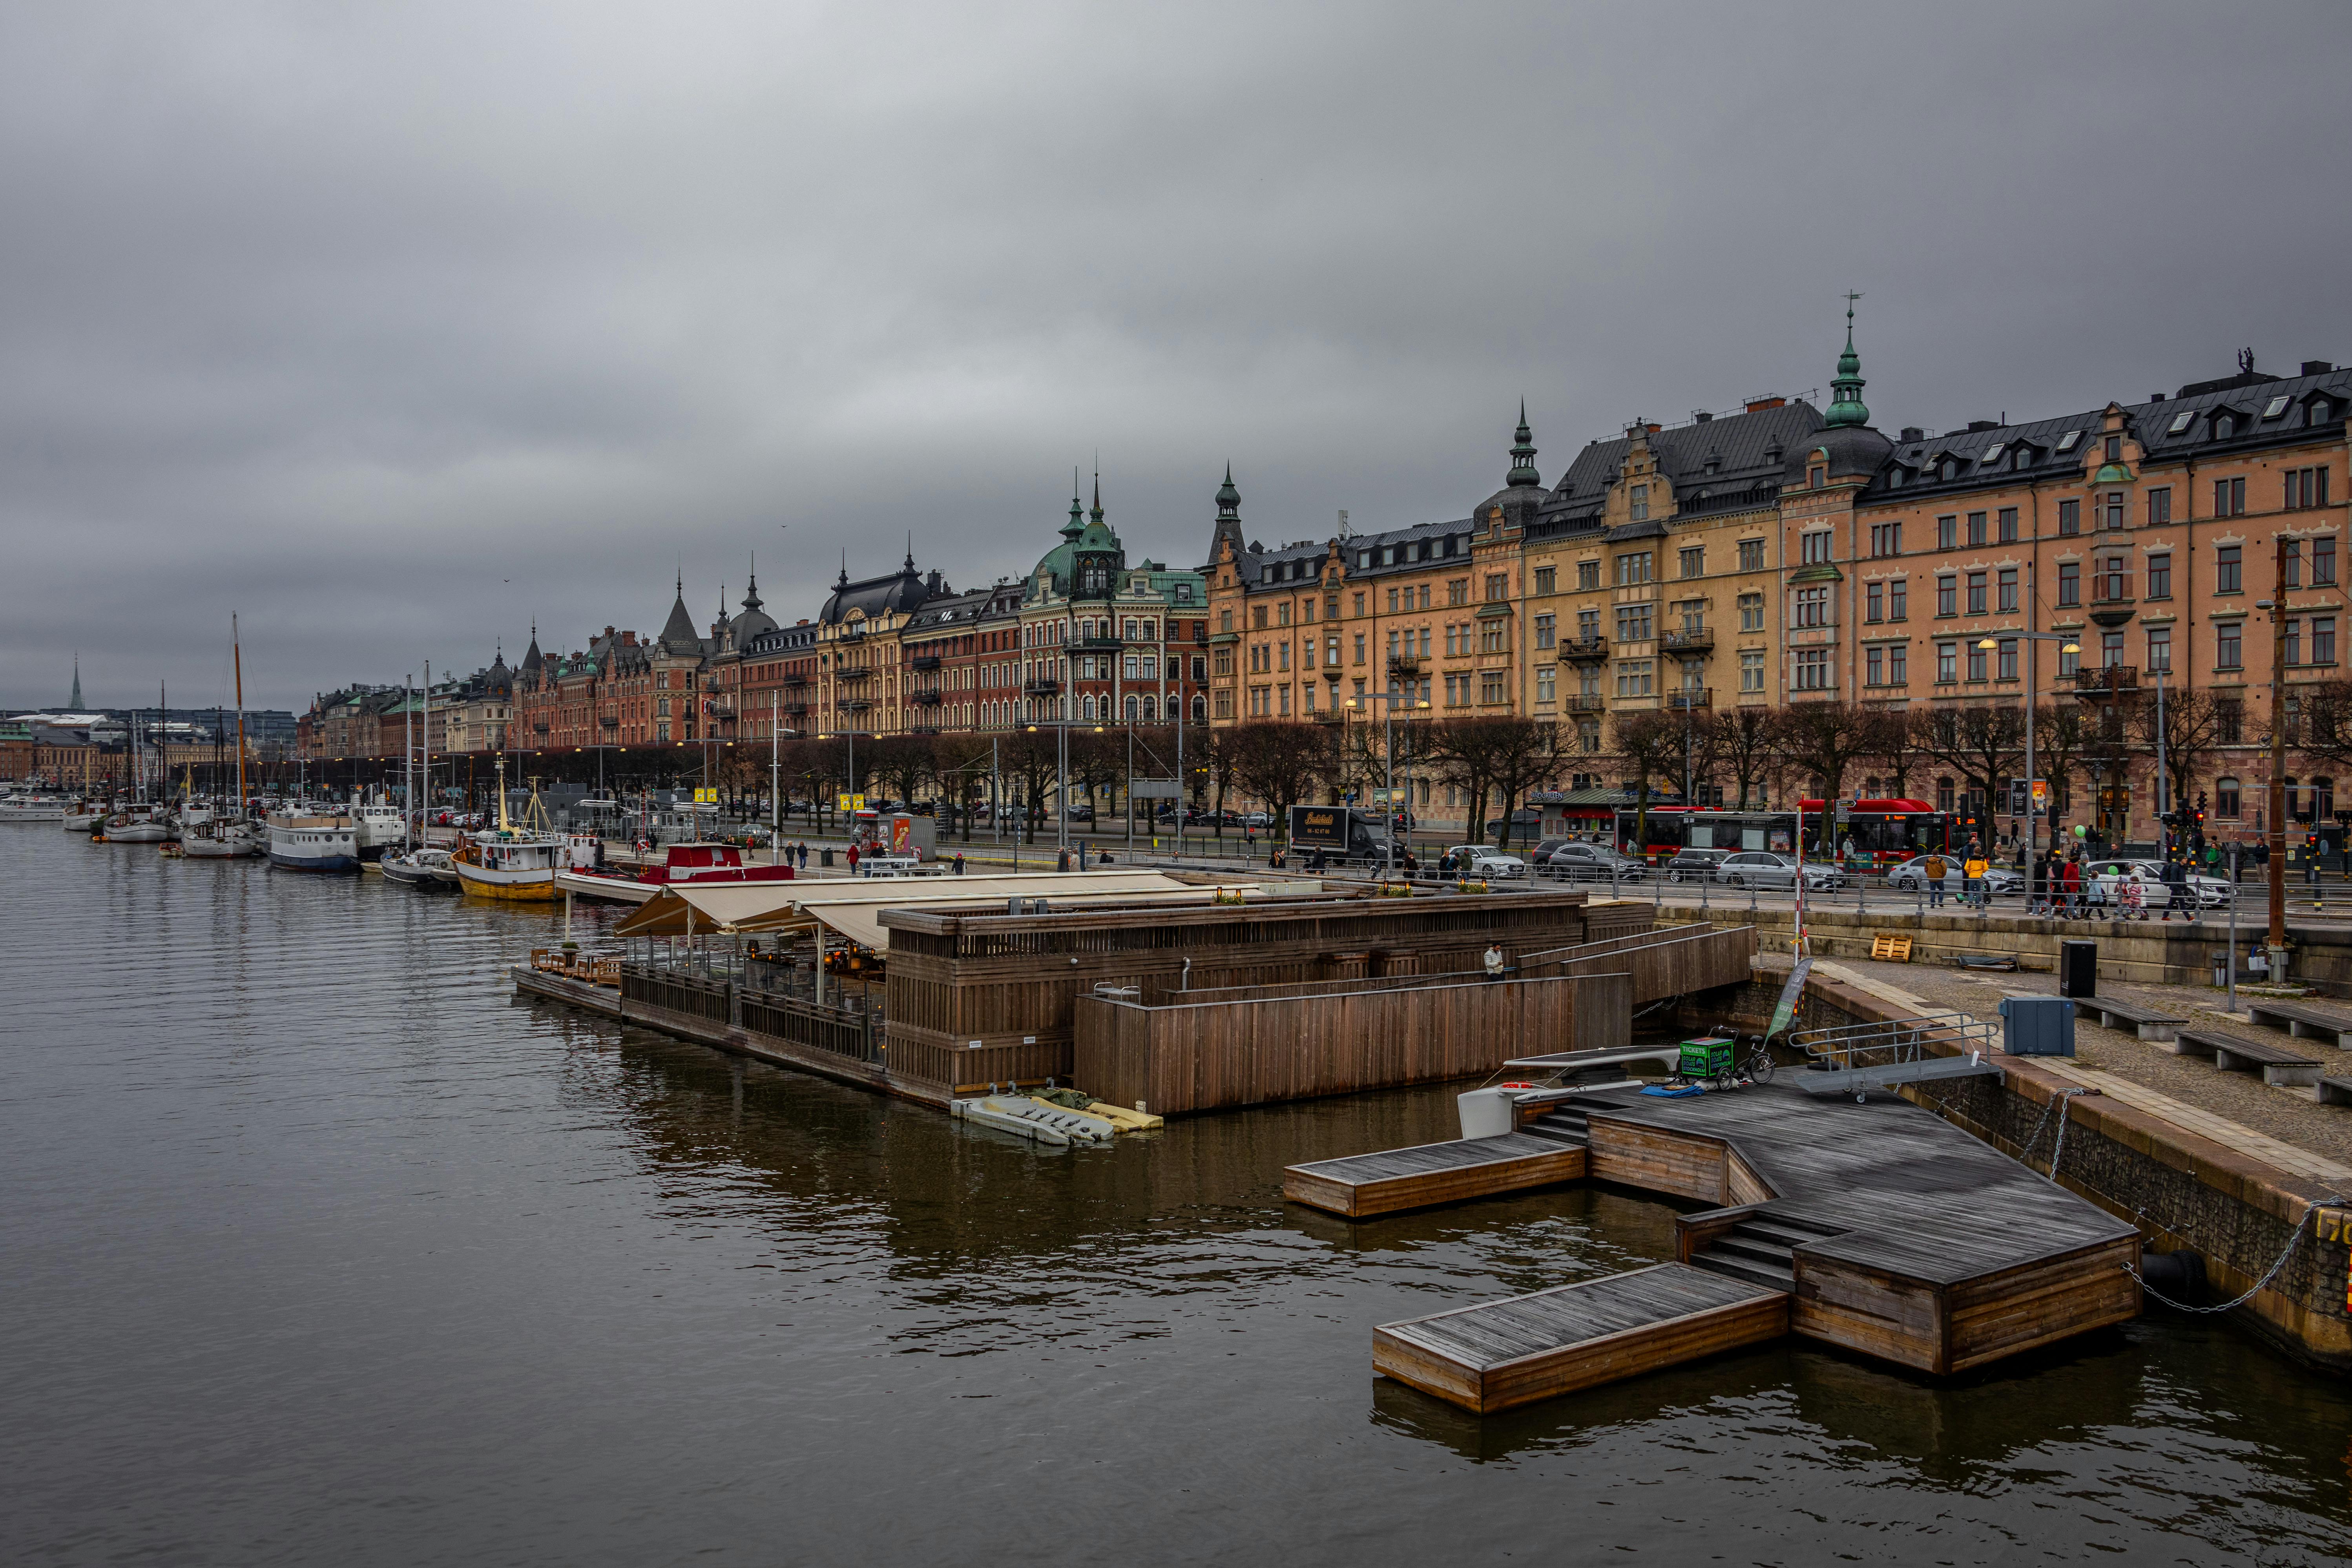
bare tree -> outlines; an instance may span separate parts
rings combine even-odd
[[[1011,782],[1021,803],[1025,842],[1034,844],[1047,795],[1054,793],[1060,768],[1059,739],[1053,730],[1021,728],[999,736],[999,764],[1002,776]]]
[[[1232,731],[1237,748],[1234,763],[1235,780],[1244,790],[1264,803],[1273,819],[1273,832],[1286,835],[1288,808],[1309,796],[1318,782],[1331,775],[1336,761],[1334,739],[1328,728],[1318,723],[1274,721],[1245,722]]]
[[[1738,806],[1745,810],[1750,804],[1750,795],[1769,772],[1777,749],[1774,729],[1773,710],[1760,706],[1738,708],[1716,716],[1711,741],[1712,750],[1720,759],[1720,765],[1729,771],[1738,789]]]
[[[2074,807],[2074,774],[2080,769],[2093,735],[2093,725],[2084,703],[2075,700],[2063,700],[2038,708],[2034,721],[2035,765],[2049,785],[2049,819],[2055,827]]]
[[[2022,770],[2024,709],[2011,705],[1977,705],[1958,708],[1941,708],[1912,715],[1916,750],[1957,775],[1964,787],[1980,794],[1990,812],[2005,781]]]
[[[1885,755],[1889,748],[1886,728],[1902,718],[1884,710],[1841,702],[1806,702],[1778,710],[1771,730],[1774,747],[1785,762],[1820,779],[1825,801],[1842,798],[1846,774],[1864,758]]]
[[[1486,786],[1500,797],[1502,817],[1497,847],[1508,846],[1516,806],[1526,791],[1558,776],[1563,758],[1563,738],[1559,724],[1549,719],[1494,717],[1454,721],[1444,727],[1444,746],[1476,759],[1475,767]],[[1473,819],[1481,830],[1472,837],[1484,842],[1483,789],[1478,797],[1481,810]]]
[[[872,773],[889,797],[910,803],[937,774],[932,737],[909,735],[878,736],[869,743]]]
[[[1685,731],[1682,715],[1661,710],[1634,710],[1612,715],[1612,742],[1635,784],[1636,853],[1646,842],[1646,820],[1651,799],[1651,779],[1659,776],[1680,777],[1685,754]]]
[[[992,742],[986,736],[964,733],[938,736],[934,748],[934,763],[941,799],[957,814],[961,838],[967,843],[971,840],[974,803],[989,783],[989,768],[992,756]]]
[[[2194,783],[2220,742],[2222,721],[2220,705],[2210,689],[2165,690],[2161,718],[2154,694],[2143,694],[2126,723],[2140,745],[2154,755],[2161,741],[2161,755],[2173,810],[2179,812],[2194,800]],[[2301,728],[2307,733],[2314,730],[2311,707],[2305,700]]]

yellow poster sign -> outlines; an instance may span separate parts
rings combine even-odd
[[[837,810],[846,813],[865,810],[865,797],[862,794],[852,794],[843,793],[837,795]]]
[[[694,792],[694,802],[698,805],[717,805],[719,800],[719,791],[715,788],[697,788]]]

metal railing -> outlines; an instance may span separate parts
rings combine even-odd
[[[2001,1037],[2001,1026],[1955,1010],[1937,1010],[1912,1017],[1795,1031],[1786,1038],[1789,1046],[1831,1071],[1907,1066],[1936,1057],[1966,1056],[1990,1057]]]

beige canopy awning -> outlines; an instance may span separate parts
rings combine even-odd
[[[1120,871],[895,879],[834,879],[666,888],[614,927],[615,937],[764,932],[803,928],[818,921],[860,944],[877,950],[887,946],[887,934],[877,922],[883,908],[994,903],[1015,898],[1043,898],[1056,905],[1076,900],[1210,899],[1213,889],[1188,884],[1159,872]],[[1241,883],[1244,891],[1256,891],[1254,884]]]

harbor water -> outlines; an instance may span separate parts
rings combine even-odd
[[[1249,1563],[1425,1564],[1517,1561],[2326,1563],[2352,1549],[2352,1391],[2213,1322],[2164,1314],[1943,1384],[1786,1342],[1481,1420],[1371,1375],[1374,1324],[1614,1271],[1671,1254],[1671,1210],[1653,1200],[1582,1187],[1352,1226],[1282,1204],[1284,1164],[1453,1135],[1452,1089],[1390,1093],[1191,1120],[1098,1150],[1044,1151],[905,1105],[511,996],[503,966],[555,937],[559,913],[111,845],[25,823],[0,826],[0,873],[10,891],[0,1037],[0,1341],[6,1557],[16,1563]]]

